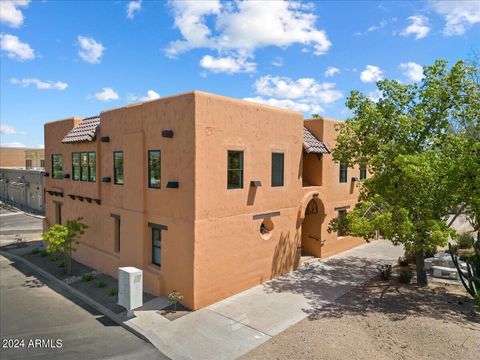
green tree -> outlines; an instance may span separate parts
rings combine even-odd
[[[457,158],[459,150],[467,157],[469,146],[478,147],[478,138],[467,139],[466,134],[473,133],[473,129],[478,128],[480,99],[478,84],[474,81],[473,75],[479,70],[460,61],[450,68],[445,60],[437,60],[433,65],[423,67],[424,77],[419,84],[402,84],[395,80],[381,80],[376,84],[382,96],[378,101],[374,101],[357,91],[352,91],[346,103],[353,113],[353,117],[338,126],[337,144],[333,151],[333,158],[350,166],[365,164],[372,175],[360,183],[360,201],[344,220],[335,219],[331,222],[329,230],[336,231],[341,227],[348,233],[370,239],[379,231],[392,242],[403,244],[407,250],[416,253],[417,281],[420,285],[428,284],[424,265],[424,252],[439,245],[445,245],[454,232],[444,220],[453,211],[461,211],[468,199],[467,188],[472,185],[462,178],[460,186],[458,172],[465,172],[467,166]],[[468,161],[475,162],[474,157],[469,155]]]
[[[59,252],[63,255],[65,266],[65,270],[68,274],[72,272],[72,252],[76,251],[76,247],[79,243],[80,235],[83,235],[87,226],[81,222],[82,218],[77,218],[79,219],[67,220],[66,225],[56,224],[50,227],[49,230],[42,234],[42,238],[47,244],[48,251],[53,252]]]

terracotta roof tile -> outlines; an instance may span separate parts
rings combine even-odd
[[[89,142],[94,141],[97,129],[100,123],[100,116],[90,117],[84,119],[67,134],[62,141],[62,143]]]
[[[320,141],[305,127],[304,126],[304,131],[303,138],[304,136],[303,145],[304,149],[306,153],[328,154],[330,153],[330,151],[326,145]]]

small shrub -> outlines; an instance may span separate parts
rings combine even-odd
[[[410,284],[413,274],[412,270],[408,268],[401,268],[399,271],[399,282],[405,284]]]
[[[59,267],[62,268],[66,267],[65,266],[65,262],[63,261],[59,263]]]
[[[379,270],[380,276],[382,280],[388,280],[391,278],[392,270],[392,265],[388,264],[380,264],[382,265],[378,265],[377,268]]]
[[[403,256],[405,257],[399,257],[398,260],[398,265],[402,267],[405,267],[409,265],[409,260],[407,256]]]
[[[92,280],[96,277],[95,276],[93,273],[89,272],[86,273],[82,275],[82,280],[87,282]]]
[[[480,292],[477,292],[476,296],[474,298],[474,305],[478,307],[480,307]]]
[[[116,296],[118,294],[118,290],[117,287],[113,287],[109,289],[108,292],[108,296]]]
[[[459,233],[456,238],[456,242],[458,246],[459,249],[468,249],[473,247],[474,241],[474,237],[469,233]]]
[[[475,253],[473,252],[463,252],[458,254],[459,259],[460,259],[467,262],[473,262],[473,261],[475,257]]]
[[[49,253],[46,249],[42,249],[40,252],[40,256],[43,257],[49,256],[48,255]]]
[[[168,302],[174,304],[174,308],[173,312],[176,312],[176,309],[177,303],[181,301],[184,297],[181,293],[176,291],[177,290],[173,290],[172,292],[168,294]]]
[[[106,286],[106,282],[102,279],[101,279],[97,282],[97,286],[100,288],[104,288]]]
[[[33,248],[31,251],[32,254],[38,254],[40,251],[40,249],[38,248]]]
[[[54,253],[50,255],[50,261],[54,262],[59,260],[59,256],[58,258],[57,254],[54,254]]]

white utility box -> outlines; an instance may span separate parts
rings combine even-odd
[[[118,304],[126,308],[129,316],[133,315],[133,309],[143,306],[143,274],[142,270],[132,267],[122,267],[118,269]]]

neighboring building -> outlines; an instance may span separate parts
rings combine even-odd
[[[43,213],[44,209],[43,170],[9,168],[0,168],[0,200],[6,203],[30,212]]]
[[[44,159],[45,161],[44,149],[15,148],[1,147],[0,150],[0,167],[4,167],[25,168],[29,169],[32,168],[44,168]]]
[[[359,169],[349,169],[333,161],[328,151],[336,144],[335,120],[322,118],[303,121],[301,113],[196,91],[105,111],[98,117],[84,119],[70,118],[45,124],[46,170],[46,227],[81,216],[88,227],[74,256],[79,261],[116,277],[118,266],[133,266],[144,270],[144,290],[157,295],[165,295],[175,289],[184,295],[184,304],[192,309],[198,309],[296,268],[302,255],[325,257],[361,244],[364,240],[327,232],[328,222],[338,215],[342,216],[355,205],[358,195],[355,183],[361,175]]]

